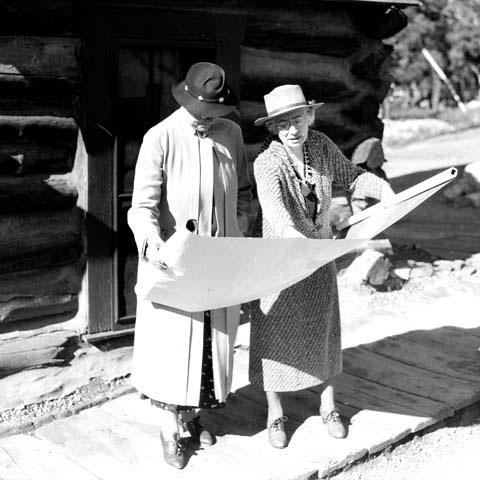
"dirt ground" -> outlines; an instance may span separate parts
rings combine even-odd
[[[394,448],[385,451],[373,458],[367,458],[362,462],[329,478],[336,480],[450,480],[454,479],[469,480],[478,480],[480,476],[480,460],[479,456],[480,434],[480,404],[478,403],[454,416],[417,435],[410,436]]]

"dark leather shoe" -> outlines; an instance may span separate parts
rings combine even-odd
[[[161,431],[160,436],[162,446],[164,459],[167,464],[175,468],[181,469],[185,467],[186,461],[184,447],[180,442],[179,436],[180,435],[176,434],[174,440],[165,440]]]
[[[329,435],[335,438],[341,439],[346,437],[347,433],[339,412],[336,408],[328,412],[324,412],[320,409],[320,413],[324,424],[326,424]]]
[[[282,449],[287,446],[287,438],[285,430],[284,423],[288,420],[286,416],[281,417],[276,419],[271,424],[267,426],[268,436],[269,442],[272,447]]]
[[[204,428],[200,421],[199,417],[197,416],[187,423],[186,427],[189,432],[191,436],[193,441],[198,443],[202,446],[209,446],[214,445],[215,441],[214,437],[211,432]]]

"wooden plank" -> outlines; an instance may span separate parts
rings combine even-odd
[[[395,337],[388,337],[370,344],[361,345],[362,347],[376,353],[378,353],[387,358],[396,360],[405,364],[423,369],[427,371],[437,373],[454,378],[458,378],[477,385],[480,390],[480,351],[477,358],[463,359],[449,353],[448,348],[444,348],[443,351],[420,348],[418,344],[410,342],[401,336]]]
[[[61,453],[53,446],[49,442],[40,440],[34,436],[26,435],[15,435],[0,440],[0,478],[8,480],[28,480],[32,479],[39,480],[63,480],[67,478],[70,480],[93,480],[101,478],[94,475],[85,468],[71,460]]]
[[[480,328],[467,329],[463,329],[456,327],[446,327],[447,330],[452,334],[459,334],[463,333],[476,338],[480,339]]]
[[[100,478],[106,480],[131,477],[144,479],[159,478],[177,478],[177,472],[161,460],[161,448],[159,440],[136,429],[118,420],[97,408],[92,408],[77,415],[45,425],[36,431],[36,436],[54,444],[67,456],[92,472]]]
[[[103,411],[114,417],[120,421],[137,429],[147,434],[154,436],[158,436],[160,429],[160,410],[152,405],[148,399],[142,400],[137,392],[131,394],[122,396],[110,401],[99,407]]]
[[[444,418],[453,414],[453,409],[444,403],[436,401],[400,390],[392,388],[343,372],[336,380],[336,388],[339,393],[339,397],[343,402],[347,401],[351,404],[362,410],[366,409],[373,410],[372,405],[372,398],[383,401],[387,406],[387,411],[395,413],[440,418]],[[351,391],[363,393],[369,396],[361,399],[355,395],[355,401],[347,394],[345,398],[341,388],[342,386],[347,388]]]
[[[405,333],[402,337],[409,341],[429,350],[442,352],[447,351],[452,354],[457,358],[462,359],[472,359],[476,360],[480,358],[480,339],[469,334],[470,329],[458,329],[447,327],[443,327],[439,329],[429,330],[417,330]]]
[[[380,384],[408,392],[434,400],[444,402],[456,409],[462,408],[480,399],[480,389],[475,384],[410,366],[385,357],[371,351],[359,347],[345,350],[343,355],[344,371]]]
[[[393,403],[389,403],[387,399],[382,399],[368,393],[354,389],[348,386],[339,384],[336,388],[338,395],[344,402],[361,409],[361,411],[371,411],[376,412],[385,416],[386,423],[389,417],[395,415],[402,416],[405,420],[404,425],[413,431],[417,431],[438,421],[432,417],[405,406]],[[443,411],[453,415],[453,409],[445,409],[444,407]],[[450,416],[444,413],[443,418]]]

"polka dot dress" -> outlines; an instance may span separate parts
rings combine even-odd
[[[211,319],[211,311],[204,311],[204,327],[203,350],[202,368],[201,387],[199,405],[198,407],[168,404],[166,403],[151,399],[151,405],[171,411],[186,411],[198,408],[210,409],[223,407],[226,403],[218,401],[215,396],[213,371],[212,350]],[[142,394],[141,397],[145,399],[149,397]]]

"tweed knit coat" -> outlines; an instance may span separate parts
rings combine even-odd
[[[253,302],[250,353],[250,382],[267,391],[294,391],[318,385],[341,372],[342,368],[340,318],[335,265],[332,261],[304,280],[280,292]],[[322,239],[332,238],[329,214],[333,182],[356,195],[380,199],[381,188],[386,182],[352,164],[326,135],[310,129],[305,146],[313,171],[316,195],[318,199],[315,216],[311,217],[297,177],[285,149],[277,138],[255,159],[254,172],[263,218],[263,238],[282,238],[286,227],[293,227],[309,238]]]

